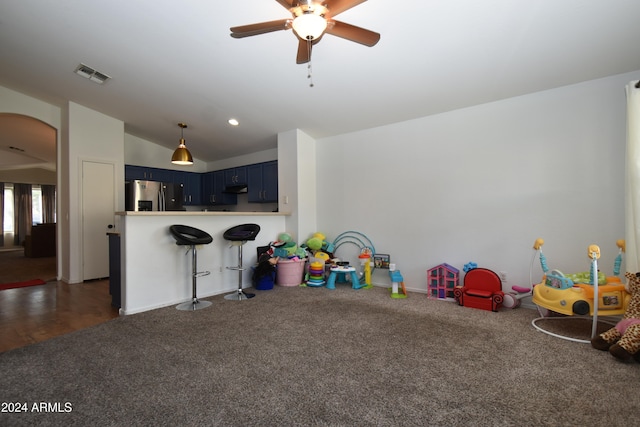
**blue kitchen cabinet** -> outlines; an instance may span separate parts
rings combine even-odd
[[[183,205],[187,206],[202,205],[202,176],[203,174],[191,172],[176,171],[174,175],[175,182],[183,184]]]
[[[271,161],[247,166],[248,194],[248,202],[255,203],[277,203],[278,199],[278,170],[277,161]]]
[[[237,204],[237,194],[226,193],[224,192],[225,184],[225,172],[221,170],[219,171],[209,172],[202,174],[202,204],[209,206],[234,205]]]
[[[232,186],[247,185],[247,166],[241,166],[224,170],[224,186]]]
[[[174,182],[174,174],[176,171],[172,170],[157,168],[143,166],[129,165],[125,165],[125,181],[140,180],[146,180],[164,182]]]

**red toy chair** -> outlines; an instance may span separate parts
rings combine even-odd
[[[474,268],[466,273],[464,280],[464,286],[454,288],[454,296],[459,305],[491,311],[497,312],[503,301],[504,295],[500,278],[496,273],[490,270],[482,268]]]

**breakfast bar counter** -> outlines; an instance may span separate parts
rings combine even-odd
[[[118,231],[121,237],[121,306],[120,313],[126,315],[178,304],[192,299],[191,253],[185,247],[177,245],[169,230],[169,226],[177,224],[198,228],[213,236],[213,243],[197,247],[198,270],[211,272],[197,279],[198,298],[233,292],[237,287],[238,271],[225,268],[237,265],[237,253],[223,237],[223,232],[234,226],[247,223],[257,223],[261,229],[255,241],[249,241],[244,245],[245,269],[243,279],[245,286],[251,286],[251,265],[257,261],[257,247],[264,246],[277,239],[278,234],[285,231],[285,219],[290,214],[279,212],[242,212],[168,211],[138,212],[129,211],[116,213]]]

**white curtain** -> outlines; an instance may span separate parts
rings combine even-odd
[[[640,262],[639,258],[640,252],[640,82],[633,81],[626,86],[627,102],[627,141],[626,152],[625,215],[625,229],[626,251],[625,257],[626,271],[631,272],[640,272]]]

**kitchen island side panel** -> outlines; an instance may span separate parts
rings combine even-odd
[[[198,298],[233,292],[238,287],[238,271],[228,270],[227,266],[237,266],[237,247],[231,247],[229,242],[223,238],[224,231],[233,226],[246,223],[255,223],[261,226],[261,230],[255,241],[248,241],[243,248],[244,265],[246,269],[243,273],[243,287],[251,286],[251,267],[257,260],[257,247],[266,245],[277,239],[278,234],[285,231],[285,215],[264,214],[236,215],[219,215],[215,213],[196,215],[163,212],[162,214],[122,214],[119,222],[121,229],[122,264],[121,313],[127,315],[190,301],[192,296],[192,254],[189,246],[179,246],[168,230],[171,225],[182,224],[201,229],[214,237],[211,244],[197,246],[197,257],[198,271],[210,271],[209,275],[197,278],[197,294]]]

